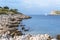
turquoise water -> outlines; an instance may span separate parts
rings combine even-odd
[[[47,33],[51,35],[55,35],[60,34],[60,16],[50,16],[38,15],[31,15],[32,18],[27,20],[25,20],[24,19],[23,24],[25,24],[28,29],[29,27],[29,31],[26,33],[35,34],[43,34]]]

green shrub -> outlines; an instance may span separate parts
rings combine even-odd
[[[20,13],[20,11],[19,13],[17,9],[8,9],[10,8],[6,6],[4,7],[0,7],[0,14],[15,14]]]

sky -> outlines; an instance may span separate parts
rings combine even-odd
[[[7,6],[14,9],[14,8],[17,9],[18,9],[18,11],[24,14],[29,15],[35,15],[48,14],[52,11],[55,10],[60,10],[60,0],[0,0],[0,6],[3,6],[1,7],[6,6]]]

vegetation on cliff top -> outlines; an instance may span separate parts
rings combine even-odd
[[[6,6],[4,7],[0,7],[0,14],[16,14],[18,13],[23,14],[17,11],[19,10],[15,9],[10,9],[10,8]]]

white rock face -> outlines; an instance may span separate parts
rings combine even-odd
[[[50,39],[53,40],[58,40],[56,38],[52,38],[54,39]]]
[[[13,39],[11,36],[7,37],[7,35],[2,36],[1,35],[0,40],[45,40],[49,39],[49,35],[47,34],[39,34],[34,36],[34,35],[27,34],[27,35],[18,36],[14,36]],[[58,40],[54,38],[52,39],[50,40]]]
[[[30,40],[45,40],[49,39],[49,35],[47,34],[40,34],[30,37]]]

